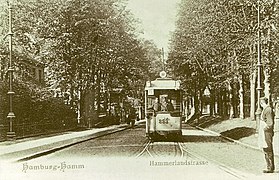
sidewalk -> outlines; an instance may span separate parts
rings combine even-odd
[[[237,143],[254,149],[257,149],[262,150],[258,148],[258,138],[256,132],[256,121],[249,119],[250,118],[244,119],[237,118],[225,120],[220,117],[216,117],[214,118],[206,116],[202,116],[198,121],[187,122],[191,125],[204,130],[213,133],[220,135],[228,139]],[[274,154],[279,157],[279,123],[278,118],[275,122],[274,135],[273,142],[274,150]]]
[[[75,132],[66,132],[59,135],[50,136],[41,138],[40,137],[36,137],[10,141],[0,142],[0,160],[5,160],[14,162],[15,161],[45,153],[49,151],[55,151],[55,149],[60,149],[64,147],[68,146],[100,136],[118,131],[124,130],[124,129],[128,128],[127,124],[122,124],[118,125],[113,125],[108,127],[100,128],[96,128],[88,130],[81,131]]]

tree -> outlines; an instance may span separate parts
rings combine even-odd
[[[204,88],[208,86],[211,92],[212,101],[217,98],[219,114],[226,114],[222,107],[226,107],[226,101],[223,105],[224,100],[230,93],[230,103],[232,110],[233,116],[244,116],[244,104],[247,99],[245,96],[250,90],[246,88],[249,83],[249,76],[254,73],[256,68],[257,46],[258,39],[257,34],[258,28],[262,28],[262,38],[261,40],[264,63],[264,67],[270,68],[270,63],[277,63],[273,55],[277,54],[277,50],[274,48],[277,44],[276,37],[278,33],[273,33],[277,27],[277,23],[274,17],[278,14],[277,9],[278,4],[274,1],[265,1],[261,3],[261,27],[258,27],[257,20],[257,5],[255,1],[225,1],[182,1],[176,28],[171,41],[171,49],[169,57],[171,68],[175,75],[181,79],[185,85],[185,88],[190,95],[195,97],[196,109],[202,104],[201,99]],[[227,88],[228,82],[231,87],[231,91]],[[268,82],[266,88],[268,92]],[[266,72],[275,72],[273,70]],[[200,113],[196,110],[196,114]]]
[[[76,110],[80,117],[82,115],[88,125],[92,119],[91,115],[97,116],[102,111],[107,112],[109,93],[114,87],[122,87],[128,94],[136,96],[138,91],[143,91],[144,81],[154,74],[149,72],[152,61],[157,58],[157,54],[147,48],[147,43],[156,52],[156,48],[150,43],[137,37],[138,33],[135,28],[136,21],[131,14],[126,8],[125,2],[118,0],[110,0],[104,1],[100,0],[92,1],[87,0],[83,1],[76,0],[68,1],[64,0],[58,1],[52,0],[48,1],[36,0],[29,1],[25,0],[19,0],[15,2],[14,7],[17,11],[15,15],[15,42],[16,48],[19,54],[24,54],[31,59],[35,59],[45,64],[46,74],[46,85],[54,96],[64,98],[69,105]],[[101,109],[101,103],[105,102],[105,109]]]

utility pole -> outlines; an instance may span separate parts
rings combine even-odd
[[[13,37],[12,28],[12,7],[11,0],[8,2],[9,12],[9,30],[8,34],[9,38],[9,66],[8,70],[9,76],[9,89],[8,93],[9,97],[9,112],[7,116],[7,117],[9,120],[9,130],[7,133],[7,138],[11,140],[15,137],[15,133],[13,130],[13,121],[15,117],[15,115],[13,111],[13,95],[15,94],[13,90],[13,70],[14,72],[12,61],[12,35]]]
[[[258,0],[258,60],[257,65],[258,69],[257,74],[258,72],[257,87],[257,109],[255,114],[256,116],[256,132],[258,133],[260,118],[262,110],[261,109],[260,104],[261,90],[262,92],[261,83],[261,69],[262,65],[261,60],[261,35],[260,18],[260,0]]]
[[[163,67],[163,71],[165,71],[165,66],[164,53],[164,48],[162,48],[162,59]]]

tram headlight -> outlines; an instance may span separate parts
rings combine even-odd
[[[161,71],[160,74],[161,79],[162,78],[166,78],[167,75],[165,71]]]

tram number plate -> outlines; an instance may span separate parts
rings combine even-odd
[[[159,124],[168,124],[170,119],[168,118],[162,118],[164,119],[159,119]]]

